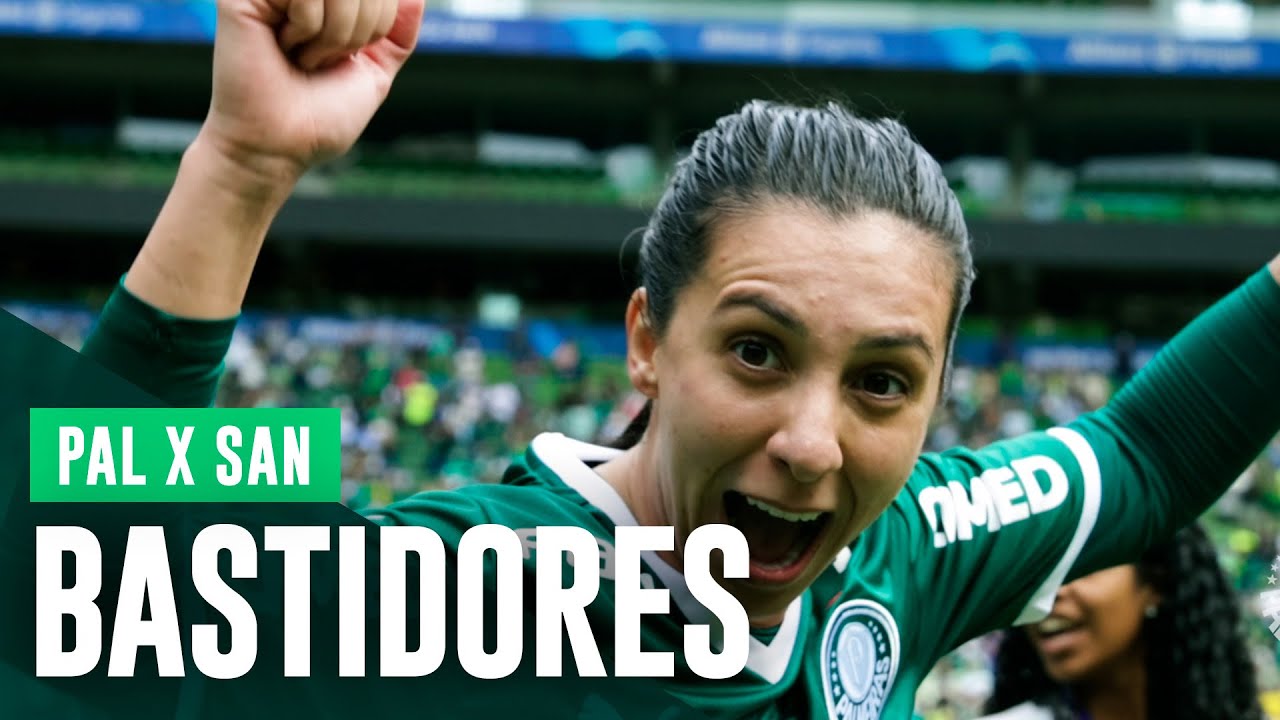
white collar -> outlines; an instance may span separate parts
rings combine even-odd
[[[617,491],[586,463],[603,463],[622,455],[622,450],[594,445],[575,440],[558,433],[543,433],[534,438],[531,445],[535,455],[567,485],[604,514],[617,526],[634,526],[639,524]],[[746,668],[771,683],[777,683],[783,678],[796,646],[805,593],[788,605],[782,623],[774,637],[766,644],[753,636],[749,638],[749,653]],[[711,613],[695,599],[689,590],[682,574],[652,551],[643,551],[642,560],[659,578],[684,616],[694,623],[707,624],[713,619]]]

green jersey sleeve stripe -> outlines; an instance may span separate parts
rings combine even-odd
[[[1083,491],[1082,508],[1075,532],[1069,545],[1056,566],[1036,591],[1015,621],[1016,625],[1037,622],[1047,616],[1052,608],[1056,594],[1067,574],[1073,566],[1093,531],[1100,509],[1102,493],[1101,486],[1101,475],[1098,460],[1090,445],[1080,433],[1067,428],[1053,428],[1046,432],[1067,446],[1074,456],[1081,470]]]

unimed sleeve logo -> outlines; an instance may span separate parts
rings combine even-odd
[[[919,493],[918,503],[933,533],[935,547],[941,548],[958,541],[971,540],[975,529],[985,527],[988,532],[996,532],[1002,527],[1022,522],[1032,516],[1048,512],[1060,506],[1067,497],[1070,484],[1066,472],[1058,462],[1044,454],[1015,459],[1009,465],[990,469],[964,483],[951,480],[947,486],[930,486]]]

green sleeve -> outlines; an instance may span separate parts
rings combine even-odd
[[[1103,410],[1084,416],[1072,425],[1086,440],[1097,457],[1103,496],[1097,527],[1071,577],[1132,560],[1153,542],[1168,537],[1206,510],[1244,472],[1280,429],[1280,286],[1265,269],[1183,329]]]
[[[1102,492],[1091,468],[1092,456],[1079,434],[1064,427],[1001,441],[977,450],[960,448],[924,456],[888,515],[905,529],[894,563],[910,587],[905,601],[912,604],[912,615],[919,618],[922,630],[918,640],[929,645],[918,652],[937,658],[969,639],[1001,627],[1039,620],[1095,527]]]
[[[929,618],[931,641],[939,655],[970,638],[999,627],[1036,621],[1048,614],[1060,584],[1103,567],[1134,561],[1146,547],[1172,534],[1203,512],[1235,481],[1280,429],[1280,286],[1264,271],[1215,305],[1175,337],[1103,410],[1083,416],[1069,426],[1002,441],[976,451],[961,449],[923,456],[891,514],[908,528],[903,574],[910,577],[913,594],[924,599],[919,614]]]
[[[84,343],[83,354],[170,405],[181,407],[206,407],[213,404],[224,361],[238,318],[205,321],[180,318],[156,309],[131,294],[120,282],[108,300],[93,330]]]

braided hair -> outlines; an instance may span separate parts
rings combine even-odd
[[[1149,718],[1164,720],[1263,720],[1253,667],[1241,629],[1241,615],[1236,594],[1217,561],[1215,548],[1199,525],[1193,525],[1180,532],[1172,541],[1150,548],[1135,565],[1139,580],[1153,587],[1163,598],[1155,618],[1146,618],[1142,629],[1146,645],[1147,708]],[[1055,720],[1069,720],[1073,717],[1063,687],[1049,677],[1025,630],[1016,629],[1005,632],[995,659],[995,688],[985,710],[993,713],[1031,701],[1051,711]]]

